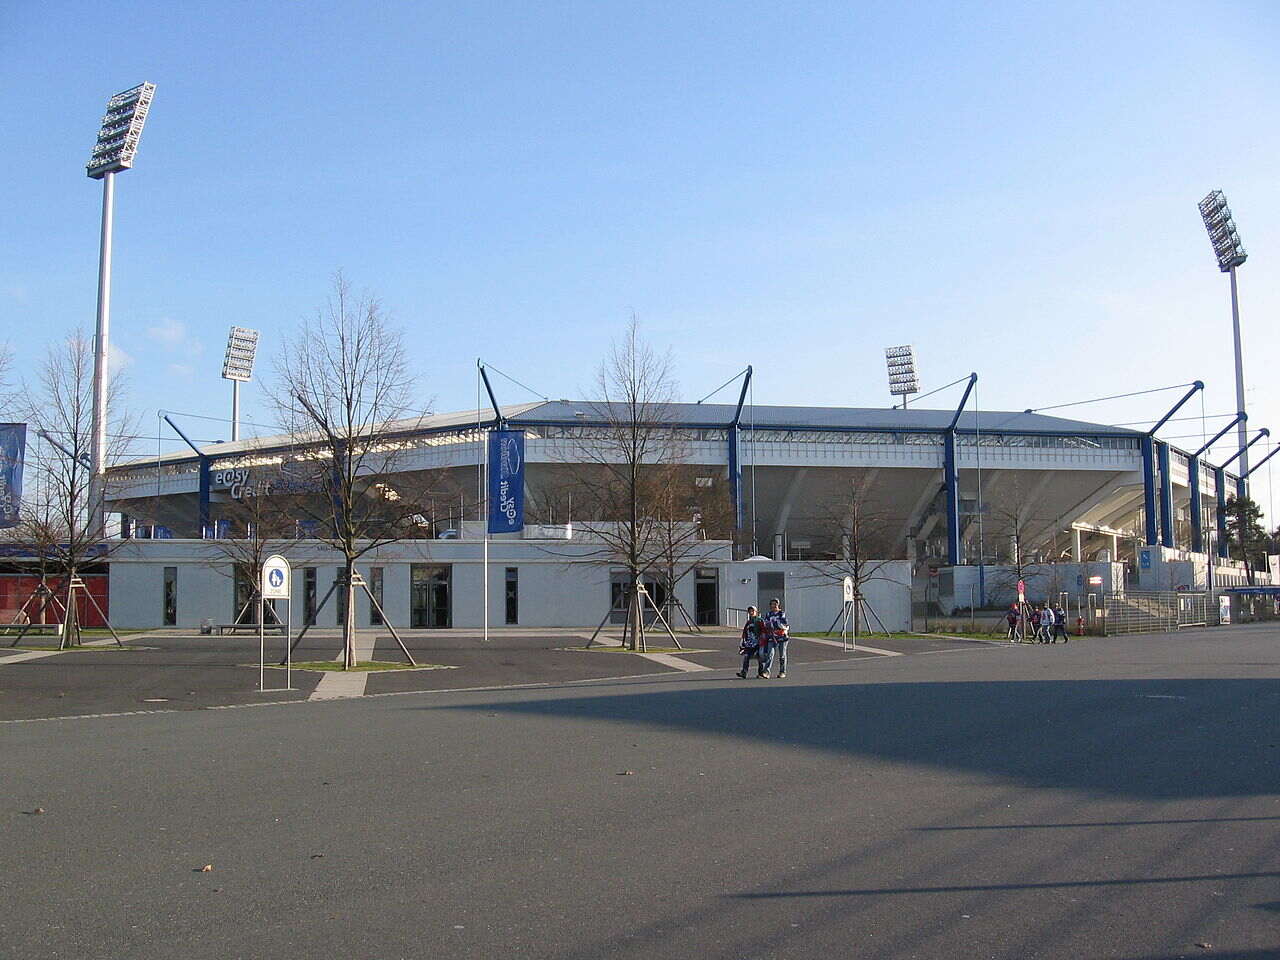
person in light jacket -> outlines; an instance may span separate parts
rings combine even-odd
[[[1050,605],[1046,603],[1040,613],[1040,642],[1044,643],[1048,643],[1052,642],[1052,633],[1056,622],[1054,612]]]
[[[775,598],[770,601],[770,609],[764,616],[767,645],[762,663],[762,676],[768,678],[776,654],[778,667],[777,679],[785,678],[787,665],[787,646],[789,642],[789,625],[779,599]]]

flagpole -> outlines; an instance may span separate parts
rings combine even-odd
[[[481,455],[478,464],[478,510],[483,529],[482,572],[483,640],[486,644],[489,640],[489,537],[486,498],[488,435],[480,429],[480,414],[482,402],[481,361],[477,358],[477,424],[481,445]]]

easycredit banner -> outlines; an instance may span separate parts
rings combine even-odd
[[[524,526],[524,466],[525,432],[521,430],[494,430],[489,433],[488,466],[488,503],[488,533],[505,533],[521,531]]]
[[[6,423],[0,425],[0,528],[14,527],[18,522],[22,490],[23,465],[25,453],[26,424]]]

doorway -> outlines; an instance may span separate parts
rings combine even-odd
[[[715,568],[705,569],[699,568],[696,573],[695,590],[695,621],[698,626],[716,626],[719,622],[718,572]]]
[[[411,628],[451,628],[451,565],[411,564]]]

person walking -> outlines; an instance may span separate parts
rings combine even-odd
[[[1017,603],[1012,603],[1006,614],[1006,620],[1008,627],[1007,636],[1008,642],[1016,642],[1018,623],[1020,616],[1019,608]]]
[[[1048,643],[1052,642],[1052,633],[1055,623],[1055,617],[1054,612],[1050,604],[1046,603],[1040,613],[1040,642],[1044,643]]]
[[[789,642],[789,625],[779,599],[775,598],[770,601],[769,610],[764,617],[767,642],[765,656],[762,666],[762,676],[768,678],[775,656],[778,660],[778,668],[777,679],[785,678],[787,665],[787,646]]]
[[[742,630],[740,652],[743,657],[742,670],[736,674],[741,678],[747,678],[752,658],[758,661],[758,676],[764,676],[764,661],[766,638],[766,624],[759,615],[756,607],[750,605],[747,609],[747,620]]]
[[[1028,619],[1031,634],[1027,642],[1038,642],[1040,639],[1041,615],[1039,608],[1030,603]]]
[[[1055,605],[1054,610],[1054,614],[1055,620],[1053,629],[1052,642],[1056,642],[1058,634],[1061,634],[1064,643],[1069,642],[1069,637],[1066,624],[1066,614],[1060,605]]]

